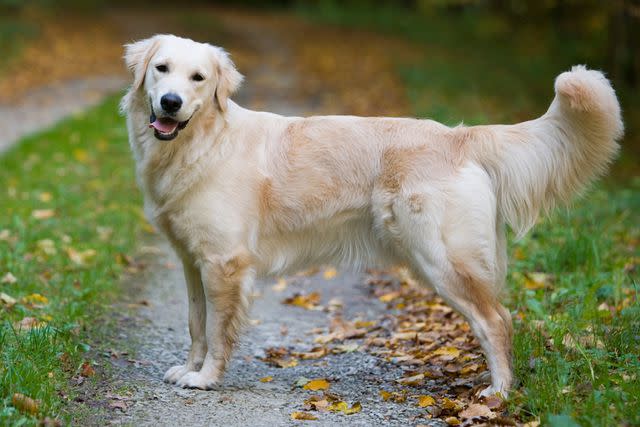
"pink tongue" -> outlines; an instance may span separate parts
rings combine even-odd
[[[178,126],[178,122],[170,119],[161,118],[156,120],[152,123],[150,123],[149,127],[152,127],[161,132],[167,134],[173,133]]]

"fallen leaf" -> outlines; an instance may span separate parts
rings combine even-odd
[[[288,305],[292,305],[304,308],[310,310],[317,310],[322,308],[318,306],[320,299],[320,294],[317,292],[312,292],[311,294],[305,295],[298,293],[282,301],[282,303]]]
[[[291,419],[294,420],[316,420],[319,418],[318,417],[310,413],[306,412],[301,412],[298,411],[291,413]]]
[[[37,415],[39,409],[40,401],[31,398],[23,394],[19,393],[14,393],[12,400],[12,405],[17,409],[22,412],[27,413],[33,415]]]
[[[343,411],[345,415],[351,415],[353,414],[358,413],[362,410],[362,406],[360,402],[355,402],[351,407]]]
[[[0,303],[10,308],[11,307],[16,304],[17,300],[14,298],[5,293],[0,293]]]
[[[389,302],[397,298],[401,295],[400,292],[392,292],[383,295],[378,298],[381,302]]]
[[[298,359],[289,354],[288,350],[284,348],[280,347],[281,348],[271,348],[265,349],[265,357],[259,359],[273,366],[284,368],[295,367],[298,363]]]
[[[462,419],[470,419],[478,417],[494,418],[496,415],[487,405],[481,404],[472,403],[465,409],[457,415]]]
[[[314,395],[304,401],[305,405],[305,409],[320,411],[326,410],[329,405],[329,401],[325,398],[318,395]]]
[[[22,298],[23,303],[30,304],[34,304],[47,305],[49,302],[48,298],[42,295],[37,293],[33,293]]]
[[[322,390],[326,390],[330,387],[330,383],[325,379],[315,379],[306,383],[303,387],[303,389],[314,391]]]
[[[36,246],[39,251],[47,255],[54,255],[58,252],[57,251],[55,244],[52,239],[43,239],[36,242]]]
[[[85,265],[89,260],[97,255],[97,252],[93,249],[89,249],[82,251],[78,251],[73,248],[69,247],[66,250],[66,251],[69,258],[72,262],[78,265]]]
[[[327,348],[322,346],[320,347],[316,347],[312,348],[310,352],[297,352],[293,353],[294,356],[304,360],[317,359],[326,356],[329,352]]]
[[[331,267],[328,267],[323,273],[323,278],[326,280],[330,280],[334,278],[337,274],[337,270],[335,268]]]
[[[455,347],[448,346],[450,347],[441,347],[436,350],[432,353],[435,356],[444,356],[447,358],[444,360],[452,360],[460,356],[460,350]]]
[[[418,396],[418,406],[423,407],[432,406],[436,404],[436,402],[434,398],[430,396],[426,395],[422,395]]]
[[[52,199],[52,194],[48,192],[41,192],[38,197],[40,201],[45,202],[50,202]]]
[[[17,278],[10,272],[7,272],[2,278],[0,281],[1,283],[6,284],[14,284],[17,282]]]
[[[80,374],[84,377],[90,377],[95,375],[95,370],[89,362],[84,362],[81,367]]]
[[[346,401],[338,400],[329,405],[327,408],[329,411],[336,412],[342,412],[348,415],[359,412],[361,410],[361,406],[359,402],[354,403],[354,405],[350,408]]]
[[[33,317],[24,317],[23,319],[18,322],[14,324],[14,328],[18,330],[28,331],[28,330],[44,326],[45,322],[41,322],[37,319]]]
[[[382,390],[379,392],[384,401],[390,400],[397,403],[402,403],[406,401],[407,397],[408,394],[406,390],[402,390],[401,392],[389,392]]]
[[[455,417],[449,417],[444,420],[448,425],[460,425],[461,423],[461,421]]]
[[[542,289],[551,287],[554,276],[550,274],[543,273],[537,272],[529,272],[524,274],[525,280],[524,284],[526,289],[535,290]]]
[[[414,386],[418,386],[422,384],[425,378],[424,374],[420,373],[409,377],[399,378],[401,379],[396,380],[396,382],[403,385]]]
[[[32,217],[39,220],[47,219],[51,218],[55,216],[55,211],[52,209],[38,209],[32,211]]]
[[[266,383],[273,381],[273,377],[271,376],[265,376],[267,377],[260,378],[259,382]]]
[[[449,410],[449,411],[456,412],[460,411],[462,407],[459,402],[456,401],[448,398],[449,397],[444,397],[440,406],[442,409]]]
[[[504,400],[500,397],[495,394],[494,394],[484,398],[484,403],[489,409],[494,410],[501,409],[504,404]]]
[[[89,160],[89,155],[87,151],[83,149],[74,149],[72,153],[72,154],[75,159],[76,160],[81,163],[85,163]]]
[[[332,353],[336,354],[343,353],[349,353],[354,352],[359,349],[360,346],[356,343],[352,343],[350,344],[339,344],[332,348]]]

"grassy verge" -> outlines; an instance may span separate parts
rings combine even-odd
[[[640,180],[636,179],[626,188],[600,188],[568,210],[561,210],[539,225],[524,240],[511,243],[510,308],[515,310],[515,371],[519,384],[511,402],[511,410],[525,419],[540,418],[547,425],[571,425],[573,419],[583,426],[638,425],[640,420],[640,283],[638,249],[640,238],[637,213],[640,209]]]
[[[640,311],[639,242],[640,180],[637,175],[640,104],[630,90],[618,88],[626,116],[627,136],[623,144],[623,156],[614,167],[613,175],[631,177],[623,182],[611,180],[567,210],[559,210],[524,239],[510,244],[509,306],[515,315],[515,370],[518,381],[508,409],[521,421],[540,419],[544,425],[640,425]],[[416,15],[395,7],[368,8],[350,7],[331,2],[320,2],[315,6],[303,5],[299,12],[315,21],[371,29],[406,38],[424,48],[424,61],[399,68],[416,115],[454,124],[462,121],[471,124],[527,120],[543,112],[552,97],[552,82],[557,73],[578,62],[601,67],[596,53],[602,46],[603,38],[589,40],[547,28],[519,28],[515,31],[497,18],[479,13],[463,14]]]
[[[117,113],[116,98],[85,114],[66,121],[49,131],[29,138],[0,159],[0,184],[3,208],[0,218],[0,319],[0,425],[33,424],[46,417],[65,420],[64,403],[73,398],[69,378],[91,377],[93,369],[85,360],[90,344],[102,327],[96,320],[116,294],[126,254],[131,252],[143,226],[139,197],[135,186],[134,171],[122,118]]]

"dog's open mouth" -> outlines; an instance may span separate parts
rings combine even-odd
[[[178,133],[187,126],[189,120],[180,122],[169,117],[156,117],[155,113],[151,112],[149,128],[153,128],[155,137],[160,140],[167,141],[172,140],[177,137]]]

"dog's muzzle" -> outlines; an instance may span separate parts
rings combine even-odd
[[[150,119],[149,128],[153,128],[155,137],[160,140],[165,141],[170,141],[177,137],[180,131],[186,127],[190,119],[180,122],[170,117],[162,117],[158,118],[152,108]]]

